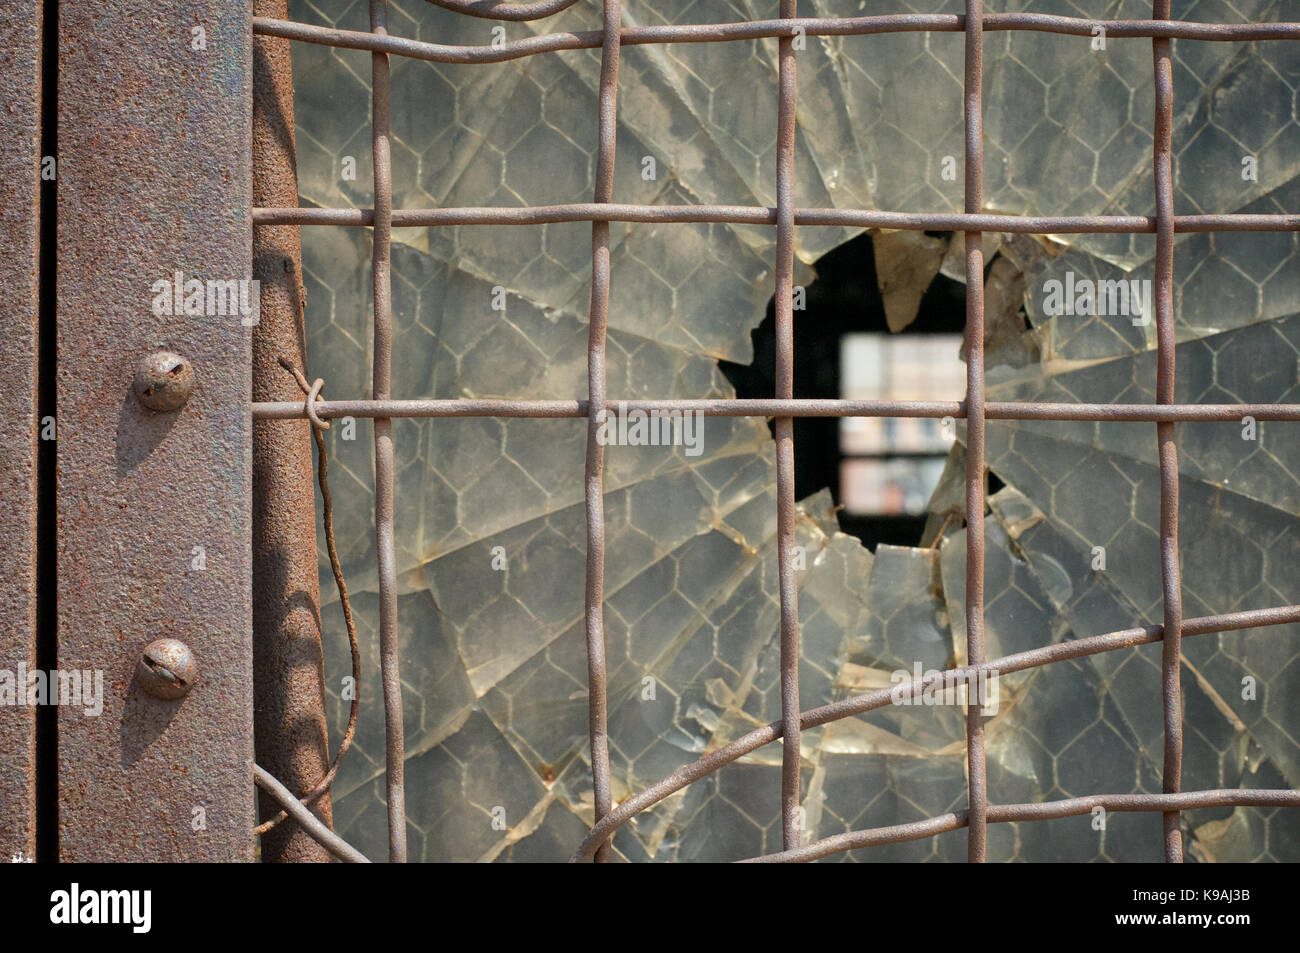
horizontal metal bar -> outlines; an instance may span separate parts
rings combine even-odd
[[[603,34],[598,30],[560,32],[529,37],[496,46],[459,46],[433,43],[262,17],[253,18],[253,33],[340,48],[386,53],[433,62],[465,64],[496,63],[549,52],[600,48]],[[959,32],[965,29],[965,16],[945,14],[897,14],[842,18],[795,18],[709,24],[627,26],[618,31],[621,46],[736,41],[803,35],[828,36],[870,35],[909,32]],[[1300,23],[1203,23],[1186,21],[1098,20],[1025,13],[985,15],[982,20],[984,31],[1027,31],[1091,37],[1099,26],[1108,38],[1171,38],[1217,41],[1285,40],[1300,38]]]
[[[303,829],[340,860],[352,863],[371,863],[366,857],[327,827],[297,798],[282,784],[259,765],[253,764],[254,779],[257,785],[278,801],[285,810]]]
[[[427,0],[435,5],[454,12],[477,18],[518,22],[540,19],[555,15],[572,6],[578,0],[521,0],[521,2],[506,2],[506,0]]]
[[[944,671],[919,680],[912,679],[895,686],[847,698],[801,713],[800,726],[802,731],[890,705],[894,692],[907,693],[920,692],[984,673],[1008,674],[1053,663],[1162,641],[1163,625],[1151,625],[1062,642],[987,661],[979,665]],[[588,859],[597,845],[610,837],[616,829],[636,815],[692,783],[781,737],[781,722],[772,722],[748,733],[690,763],[619,803],[603,820],[595,825],[570,860],[578,862]],[[1300,604],[1187,619],[1183,619],[1182,637],[1300,622]]]
[[[1036,821],[1057,819],[1088,814],[1098,807],[1110,812],[1130,812],[1175,811],[1227,806],[1300,807],[1300,790],[1280,789],[1218,789],[1174,794],[1103,794],[1051,801],[1003,805],[989,804],[987,810],[987,822]],[[742,863],[807,862],[858,848],[911,841],[966,827],[969,813],[963,810],[909,823],[844,833],[789,850],[748,859]]]
[[[520,207],[467,207],[393,210],[393,227],[500,225],[535,225],[574,222],[695,223],[721,223],[751,225],[776,225],[776,209],[760,206],[704,205],[671,206],[606,203],[576,203],[559,205]],[[1031,234],[1155,233],[1156,219],[1150,216],[1024,216],[981,213],[918,213],[856,209],[803,208],[794,210],[795,225],[946,231],[984,231]],[[372,227],[374,210],[361,208],[253,208],[253,225]],[[1272,231],[1300,231],[1300,214],[1229,214],[1178,215],[1174,219],[1175,232]]]
[[[822,399],[710,399],[607,400],[606,408],[614,418],[624,412],[661,413],[700,413],[705,416],[732,417],[854,417],[965,418],[965,402],[942,402]],[[1239,421],[1248,416],[1258,421],[1300,421],[1300,404],[1099,404],[1023,402],[986,402],[985,415],[988,419],[1131,422]],[[321,419],[352,417],[462,418],[467,417],[540,418],[586,418],[589,404],[586,400],[466,399],[359,400],[318,400],[313,407]],[[295,419],[308,417],[304,402],[256,402],[252,404],[253,419]]]

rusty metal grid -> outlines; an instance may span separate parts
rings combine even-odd
[[[1174,424],[1187,421],[1300,420],[1300,404],[1175,404],[1173,241],[1179,231],[1300,231],[1300,215],[1173,215],[1171,39],[1228,41],[1300,39],[1300,23],[1226,24],[1170,20],[1170,0],[1154,0],[1152,19],[1100,20],[1025,13],[985,14],[981,0],[966,0],[965,16],[901,14],[842,18],[799,18],[795,0],[780,0],[780,19],[718,24],[620,27],[620,0],[603,0],[603,29],[540,35],[494,47],[447,46],[393,37],[386,32],[385,0],[372,0],[369,34],[255,16],[254,34],[372,52],[373,96],[374,208],[254,208],[253,225],[364,226],[374,228],[374,380],[371,400],[316,400],[253,403],[255,419],[374,417],[381,649],[386,721],[390,860],[405,860],[400,689],[396,651],[391,420],[395,417],[587,418],[588,432],[585,477],[587,552],[585,610],[589,681],[589,728],[596,822],[572,860],[607,860],[614,831],[634,815],[765,744],[782,739],[782,851],[753,861],[805,861],[861,847],[912,840],[967,827],[969,861],[984,861],[987,823],[1053,819],[1104,810],[1162,812],[1166,861],[1183,861],[1179,811],[1214,806],[1300,806],[1300,790],[1234,789],[1181,792],[1182,712],[1179,680],[1182,637],[1300,621],[1300,605],[1183,619],[1178,551],[1178,447]],[[900,686],[918,692],[955,678],[1007,673],[1153,642],[1162,643],[1164,762],[1162,794],[1104,794],[1027,804],[990,804],[986,782],[982,698],[967,699],[968,808],[917,822],[850,832],[801,846],[798,827],[800,731],[886,706],[894,689],[882,689],[801,712],[798,681],[799,627],[793,551],[795,510],[792,419],[814,417],[963,417],[967,423],[965,516],[967,524],[967,665]],[[624,401],[628,410],[699,411],[708,416],[774,416],[776,427],[782,717],[688,764],[615,806],[611,806],[602,607],[604,565],[603,446],[597,439],[598,425],[620,404],[606,394],[605,341],[610,292],[609,224],[613,222],[718,222],[775,226],[776,393],[773,399]],[[1161,482],[1160,521],[1163,622],[986,659],[983,638],[985,425],[987,419],[1155,422]],[[400,400],[389,394],[391,346],[390,237],[394,225],[525,225],[577,221],[593,223],[587,400]],[[1001,216],[982,212],[982,95],[983,33],[1016,29],[1088,37],[1100,25],[1110,37],[1151,38],[1156,97],[1153,171],[1156,200],[1155,216]],[[493,207],[393,210],[389,139],[389,54],[445,63],[493,63],[555,50],[601,49],[598,162],[593,203],[515,208]],[[796,35],[864,35],[918,31],[964,32],[965,203],[960,214],[795,208],[793,203]],[[793,398],[793,235],[799,225],[961,231],[966,237],[966,400],[958,402],[804,400]],[[1143,232],[1156,234],[1157,397],[1155,405],[987,402],[984,397],[983,231],[1042,234]],[[765,39],[778,39],[777,207],[625,205],[612,201],[619,50],[624,45]],[[449,10],[485,19],[526,21],[558,14],[578,0],[538,0],[522,3],[429,0]],[[320,823],[281,785],[261,771],[257,779],[337,857],[364,860]]]

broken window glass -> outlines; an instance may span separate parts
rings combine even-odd
[[[393,422],[410,857],[424,860],[564,860],[592,823],[584,642],[583,420],[400,419]],[[774,451],[764,420],[712,417],[699,447],[617,446],[606,452],[606,628],[611,758],[616,801],[780,714]],[[1151,424],[996,421],[988,421],[988,466],[1004,486],[989,498],[985,603],[988,657],[1160,621],[1159,494]],[[585,398],[590,226],[570,224],[395,229],[393,396]],[[1001,31],[985,36],[985,210],[1011,214],[1153,214],[1151,42]],[[538,55],[495,65],[444,65],[392,57],[395,208],[587,203],[594,192],[598,50]],[[956,32],[810,38],[798,57],[797,205],[951,212],[962,210],[962,36]],[[1154,401],[1153,235],[986,236],[989,400]],[[961,422],[921,540],[871,551],[841,531],[826,492],[801,501],[801,701],[805,708],[889,685],[894,672],[951,668],[965,653]],[[607,390],[613,399],[733,397],[717,361],[750,362],[752,331],[772,293],[773,229],[759,226],[613,223]],[[622,50],[614,201],[631,203],[774,205],[777,41],[630,46]],[[1160,646],[1149,645],[1024,671],[1004,678],[988,732],[989,792],[996,803],[1161,790]],[[1294,423],[1180,423],[1182,573],[1187,617],[1300,602],[1300,452]],[[1295,212],[1300,206],[1300,130],[1293,96],[1300,65],[1294,44],[1174,41],[1176,212]],[[1175,251],[1179,402],[1297,402],[1300,279],[1296,233],[1179,234]],[[1184,789],[1300,786],[1300,633],[1293,625],[1186,638]],[[962,709],[889,707],[806,732],[802,745],[807,838],[920,819],[966,806]],[[336,529],[366,660],[358,738],[334,785],[334,817],[341,835],[372,856],[384,855],[383,727],[378,684],[371,422],[358,420],[354,439],[329,431]],[[780,746],[770,744],[643,812],[614,836],[615,857],[631,860],[733,860],[780,848]],[[299,43],[293,45],[301,205],[370,207],[369,53]],[[367,229],[303,228],[309,364],[333,398],[369,395],[371,238]],[[991,860],[1158,860],[1162,846],[1156,813],[989,826]],[[1300,816],[1285,809],[1226,808],[1185,812],[1193,860],[1300,860]],[[875,234],[891,331],[905,328],[936,272],[964,282],[961,235]],[[600,27],[599,8],[585,2],[542,22],[498,24],[406,0],[389,4],[392,35],[482,47],[495,37]],[[774,18],[775,3],[623,2],[625,25]],[[1050,287],[1138,283],[1125,313],[1049,308]],[[324,606],[332,723],[346,723],[347,638],[336,606]],[[957,833],[837,856],[842,860],[965,859],[965,834]],[[1175,18],[1221,21],[1276,20],[1278,3],[1175,3]],[[809,284],[818,258],[857,234],[848,228],[799,227],[796,284]],[[365,5],[294,0],[293,19],[366,31]],[[899,13],[906,3],[805,0],[808,16]],[[1145,4],[1075,0],[1074,16],[1147,17]],[[1025,2],[1016,9],[1058,12],[1054,3]],[[962,12],[949,0],[920,12]]]

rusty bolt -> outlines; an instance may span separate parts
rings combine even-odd
[[[136,367],[133,387],[138,398],[147,408],[160,413],[175,411],[185,404],[191,393],[194,381],[194,371],[189,361],[174,352],[160,351],[142,358]]]
[[[189,647],[182,641],[169,638],[163,638],[150,643],[145,649],[138,665],[136,677],[142,689],[154,697],[171,700],[180,699],[189,692],[197,676],[197,664]]]

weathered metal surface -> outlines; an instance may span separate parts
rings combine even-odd
[[[939,402],[802,398],[787,400],[750,398],[732,399],[606,400],[606,407],[612,416],[624,411],[697,411],[706,416],[887,417],[964,418],[965,402]],[[1300,404],[1075,404],[1026,401],[986,401],[986,419],[1016,420],[1177,421],[1238,421],[1246,414],[1258,420],[1300,420]],[[576,418],[588,416],[588,400],[463,399],[360,400],[320,400],[313,408],[320,418],[391,416],[413,418],[429,417]],[[302,401],[253,403],[254,419],[294,419],[308,416]]]
[[[780,649],[781,707],[783,731],[781,812],[783,848],[798,847],[802,835],[799,811],[801,792],[800,776],[801,758],[799,680],[800,642],[797,581],[795,577],[795,471],[793,417],[780,415],[775,422],[777,466],[777,536],[780,603]],[[794,398],[793,309],[795,223],[794,209],[796,114],[796,59],[793,36],[779,39],[776,187],[777,225],[775,275],[776,355],[776,399]],[[780,16],[791,19],[796,13],[796,0],[780,0]]]
[[[253,585],[255,733],[257,761],[300,798],[315,786],[328,769],[328,754],[310,425],[304,422],[262,420],[253,425]],[[306,367],[301,252],[297,226],[257,226],[253,234],[253,275],[260,283],[260,319],[252,338],[252,391],[254,400],[289,400],[299,393],[295,379],[279,363],[285,358],[296,367]],[[258,36],[253,50],[253,193],[255,205],[297,203],[292,76],[289,41]],[[330,853],[296,823],[287,820],[261,837],[262,861],[328,862]],[[328,790],[311,803],[313,813],[328,826],[333,820]],[[255,12],[267,16],[284,16],[285,0],[255,0]],[[263,790],[258,794],[263,818],[279,813],[279,802]]]
[[[586,581],[584,615],[587,644],[589,746],[592,767],[594,816],[597,822],[609,812],[611,803],[610,766],[607,713],[607,673],[603,614],[605,569],[604,448],[598,437],[605,417],[606,369],[606,346],[611,280],[610,231],[608,222],[592,222],[592,279],[589,311],[588,360],[589,411],[584,480],[586,551]],[[602,49],[599,97],[599,142],[595,183],[595,203],[608,203],[613,195],[619,53],[617,30],[620,16],[618,0],[604,0],[602,12],[604,40]],[[596,849],[595,860],[608,862],[612,850],[607,842]]]
[[[1174,422],[1158,422],[1157,433],[1160,476],[1160,543],[1164,630],[1162,658],[1162,702],[1164,725],[1163,793],[1176,795],[1181,789],[1183,743],[1182,738],[1181,641],[1183,616],[1178,533],[1179,467]],[[1155,100],[1154,137],[1154,178],[1157,212],[1157,241],[1155,267],[1157,354],[1157,403],[1168,404],[1175,400],[1174,232],[1174,176],[1172,150],[1173,100],[1173,73],[1171,43],[1166,37],[1153,40]],[[1178,811],[1166,811],[1163,815],[1166,861],[1183,862],[1183,845]],[[1170,0],[1155,0],[1152,13],[1156,19],[1170,19]]]
[[[139,401],[151,410],[161,413],[169,413],[179,409],[187,402],[194,386],[194,374],[192,365],[182,356],[170,351],[162,351],[145,356],[137,364],[133,386],[134,392]]]
[[[688,205],[643,206],[614,203],[572,203],[561,205],[518,207],[405,208],[393,211],[394,226],[507,225],[531,225],[579,221],[613,221],[647,223],[696,223],[719,222],[756,225],[776,223],[776,209],[753,206]],[[1155,233],[1155,216],[1025,216],[963,213],[921,213],[829,208],[795,208],[795,225],[830,225],[907,230],[979,230],[1032,234]],[[1300,227],[1300,214],[1238,214],[1174,215],[1174,232],[1293,231]],[[374,224],[372,209],[296,207],[255,207],[254,223],[362,227]]]
[[[367,858],[340,838],[284,786],[264,769],[255,764],[254,777],[259,787],[272,798],[307,831],[322,848],[345,862],[369,863]]]
[[[966,661],[974,666],[984,662],[984,518],[986,481],[985,458],[985,365],[984,264],[982,233],[973,230],[965,232],[966,296],[965,348],[967,365],[965,506],[967,553],[965,597],[966,635]],[[983,0],[966,0],[964,83],[965,180],[964,211],[973,215],[982,212],[983,176],[982,88],[983,82]],[[983,862],[986,858],[986,831],[988,800],[984,718],[979,699],[968,700],[966,728],[969,819],[968,838],[968,861]]]
[[[397,628],[397,589],[394,522],[395,459],[391,420],[380,417],[374,421],[375,521],[380,600],[379,609],[380,653],[385,719],[385,784],[390,862],[407,861],[407,841],[404,779],[405,764],[402,695]],[[390,134],[391,76],[387,53],[372,53],[371,118],[373,175],[375,209],[372,264],[373,298],[373,337],[372,398],[383,401],[390,397],[392,362],[392,290],[391,279],[392,167]],[[377,36],[387,34],[387,4],[381,0],[370,0],[370,27]]]
[[[0,669],[15,670],[19,662],[36,667],[36,475],[39,422],[37,412],[38,232],[40,133],[41,4],[33,0],[15,0],[0,17],[0,223],[4,252],[0,257],[0,320],[6,344],[0,350],[0,441],[6,449],[0,473],[0,579]],[[35,710],[25,705],[0,705],[0,860],[35,855]]]
[[[160,699],[173,700],[185,697],[198,679],[198,666],[191,650],[183,641],[171,638],[157,639],[146,647],[137,666],[136,683],[148,694]]]
[[[619,45],[740,41],[766,37],[791,37],[797,29],[807,36],[855,36],[916,31],[955,32],[964,30],[965,17],[951,14],[890,14],[858,17],[815,18],[797,17],[732,23],[636,25],[621,28]],[[378,50],[429,61],[463,63],[495,63],[543,52],[601,48],[603,31],[591,30],[536,35],[504,43],[479,46],[434,44],[403,37],[389,37],[259,16],[254,25],[257,33],[351,49]],[[1300,37],[1300,23],[1201,23],[1184,21],[1118,20],[1105,22],[1108,37],[1164,37],[1226,42]],[[983,31],[1031,30],[1066,35],[1091,37],[1099,21],[1029,13],[984,15]],[[495,12],[481,15],[497,19],[514,19]]]
[[[59,857],[65,861],[250,860],[253,854],[250,496],[249,331],[239,314],[166,314],[169,295],[154,290],[158,281],[239,281],[251,278],[251,0],[194,0],[161,6],[148,0],[108,0],[93,5],[61,5],[59,45],[58,338],[58,489],[59,666],[103,671],[103,712],[95,718],[69,706],[59,710]],[[164,635],[183,639],[191,648],[202,675],[185,699],[153,699],[132,682],[142,649]],[[197,385],[187,404],[172,413],[150,412],[132,394],[133,371],[140,358],[161,348],[183,354],[193,365]]]

